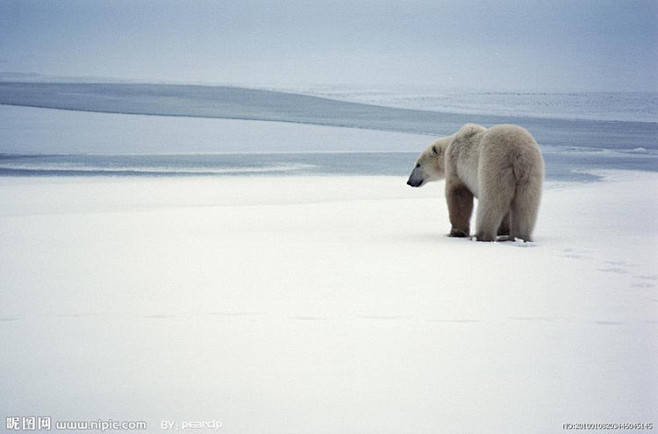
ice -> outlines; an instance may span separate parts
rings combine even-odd
[[[588,120],[535,117],[532,113],[500,114],[456,113],[388,107],[343,101],[285,92],[234,87],[181,85],[58,83],[0,83],[0,104],[114,113],[155,115],[273,121],[379,130],[418,134],[445,135],[455,133],[464,123],[473,122],[488,126],[501,123],[513,123],[522,125],[531,131],[541,145],[587,147],[607,149],[633,149],[639,147],[658,149],[655,139],[658,135],[658,122]]]
[[[354,87],[342,86],[288,87],[286,90],[347,101],[400,108],[454,113],[522,117],[528,117],[609,121],[658,122],[658,95],[654,92],[571,92],[567,93],[498,91],[494,90],[452,89],[407,85],[369,88],[362,86]]]
[[[20,154],[90,154],[95,155],[180,154],[272,153],[295,152],[366,152],[415,151],[424,147],[431,137],[413,134],[276,122],[160,116],[142,116],[57,110],[0,105],[0,153]]]

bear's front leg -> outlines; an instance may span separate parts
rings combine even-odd
[[[454,237],[470,237],[470,221],[473,208],[473,195],[464,185],[456,185],[446,182],[446,197],[448,208],[450,221],[452,226],[449,236]]]

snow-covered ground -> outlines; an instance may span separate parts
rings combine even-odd
[[[463,103],[477,115],[434,112],[443,108],[459,113],[458,100],[419,99],[413,94],[322,94],[372,105],[252,89],[128,84],[0,84],[0,104],[0,110],[0,232],[0,417],[49,416],[54,421],[145,420],[156,433],[163,422],[220,421],[226,433],[359,433],[562,432],[564,423],[657,423],[658,393],[658,225],[655,106],[625,95],[618,112],[596,113],[599,102],[586,101],[585,120],[563,108],[572,96],[536,96],[527,107],[510,95]],[[414,156],[438,134],[451,133],[464,121],[496,123],[502,120],[527,126],[542,146],[548,170],[535,243],[480,243],[446,237],[449,225],[441,183],[411,190],[400,174],[411,168]]]
[[[447,238],[448,220],[440,183],[413,190],[399,177],[49,178],[0,177],[0,274],[1,278],[0,329],[3,415],[45,415],[57,420],[147,420],[150,431],[158,431],[162,421],[220,421],[226,433],[448,433],[471,432],[544,433],[561,432],[564,423],[658,423],[658,275],[657,174],[636,172],[606,172],[606,181],[586,184],[549,184],[544,195],[534,244],[483,243]]]

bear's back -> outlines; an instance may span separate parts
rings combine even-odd
[[[524,128],[517,125],[509,124],[503,124],[491,127],[484,132],[481,139],[481,146],[491,149],[495,149],[499,152],[510,150],[529,149],[538,149],[537,143],[530,133]]]
[[[539,184],[543,178],[544,166],[542,154],[535,140],[527,130],[517,125],[503,124],[489,128],[482,136],[480,144],[480,166],[486,166],[491,176],[511,166],[517,182],[527,180],[529,175],[536,179]]]

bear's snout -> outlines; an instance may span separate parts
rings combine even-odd
[[[423,184],[424,180],[424,177],[422,171],[419,167],[416,167],[412,172],[406,184],[412,187],[419,187]]]
[[[422,181],[418,181],[414,180],[410,177],[407,182],[407,186],[408,185],[412,187],[420,187],[420,186],[422,183]]]

